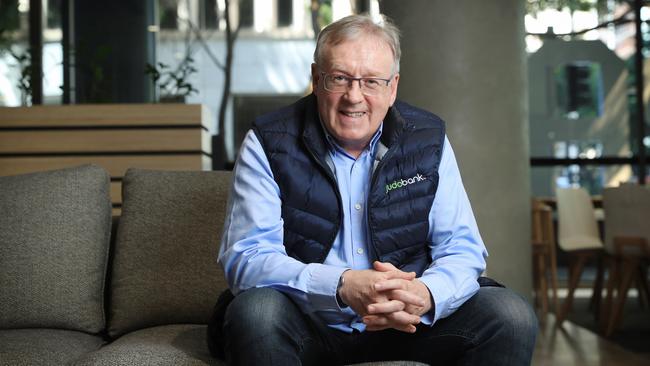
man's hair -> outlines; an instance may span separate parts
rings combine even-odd
[[[322,65],[322,56],[325,49],[330,46],[335,45],[367,35],[372,35],[377,37],[387,43],[391,49],[394,58],[393,73],[399,72],[399,66],[401,54],[400,43],[399,38],[400,34],[399,30],[389,18],[380,14],[377,20],[367,14],[360,15],[351,15],[343,18],[325,27],[319,34],[317,40],[316,48],[314,52],[314,62],[319,65]]]

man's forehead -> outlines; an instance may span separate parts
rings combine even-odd
[[[371,64],[372,65],[364,65],[363,70],[363,75],[352,75],[355,76],[369,76],[382,75],[386,73],[384,69]],[[349,71],[350,66],[348,65],[334,62],[329,64],[328,71],[331,72],[354,73],[350,69]]]
[[[358,51],[362,54],[357,53],[361,58],[365,58],[367,62],[363,62],[367,69],[377,69],[373,71],[383,72],[379,64],[380,62],[377,58],[377,53],[386,55],[390,59],[391,65],[393,60],[393,55],[392,50],[386,41],[378,37],[368,37],[366,36],[342,41],[331,45],[324,51],[322,60],[325,67],[332,69],[337,69],[345,71],[349,64],[350,59],[348,55],[341,52],[341,48],[351,44],[356,44],[353,50]],[[358,49],[364,46],[372,47],[376,52],[368,53],[367,50]],[[362,42],[362,46],[356,47]]]
[[[391,47],[387,40],[378,35],[370,33],[366,33],[352,37],[336,39],[332,40],[327,44],[327,48],[331,49],[349,44],[360,43],[373,47],[375,47],[380,50],[392,53]]]

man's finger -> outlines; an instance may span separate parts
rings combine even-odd
[[[363,322],[367,326],[386,326],[390,323],[387,317],[382,315],[367,315],[362,318]]]
[[[407,304],[410,304],[416,306],[424,306],[426,302],[420,295],[414,291],[412,286],[410,286],[411,282],[398,279],[387,280],[381,281],[375,284],[375,291],[387,294],[388,298],[401,301]]]
[[[407,273],[410,275],[404,277],[408,277],[413,276],[412,278],[403,278],[406,279],[412,279],[416,276],[415,272],[405,272],[399,269],[392,264],[388,262],[384,262],[376,261],[374,262],[373,263],[373,267],[376,271],[383,272],[398,272],[402,274]]]
[[[389,279],[387,280],[380,281],[375,284],[375,290],[379,291],[398,290],[408,290],[408,284],[407,280],[399,279]]]
[[[389,271],[393,271],[400,270],[397,268],[392,264],[388,262],[373,261],[373,268],[378,271],[385,272]]]
[[[403,290],[392,290],[384,292],[390,300],[397,300],[405,304],[406,306],[411,305],[418,307],[425,306],[426,302],[420,295],[415,293],[411,291]]]
[[[393,323],[406,325],[407,324],[411,324],[415,325],[420,323],[421,320],[419,316],[415,315],[413,315],[404,311],[399,311],[390,314],[387,316]]]
[[[390,263],[385,262],[373,261],[373,267],[376,271],[381,272],[388,274],[389,278],[400,278],[406,280],[413,280],[416,276],[415,272],[405,272],[400,270]]]
[[[416,329],[415,325],[419,323],[420,321],[419,317],[411,315],[402,311],[390,314],[391,315],[368,315],[363,317],[363,321],[366,326],[366,330],[373,331],[391,328],[406,332],[413,333]]]
[[[366,331],[379,331],[391,328],[400,331],[408,333],[415,333],[416,331],[416,327],[412,325],[406,325],[408,326],[400,327],[380,326],[366,326]]]
[[[391,313],[403,310],[407,306],[403,302],[395,300],[390,301],[372,304],[367,307],[368,314],[382,314]]]
[[[404,326],[410,324],[415,325],[419,324],[421,320],[419,316],[413,315],[408,313],[404,311],[398,311],[389,314],[373,315],[367,315],[362,318],[364,324],[369,325],[391,325],[391,327]]]
[[[387,279],[400,279],[409,281],[414,279],[416,275],[415,272],[405,272],[398,270],[394,270],[396,271],[392,271],[382,272],[386,278]]]

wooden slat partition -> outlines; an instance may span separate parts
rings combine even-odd
[[[113,204],[114,205],[120,205],[122,201],[121,185],[121,181],[112,181],[110,185],[110,190],[111,200]]]
[[[208,125],[212,123],[209,109],[204,105],[175,104],[102,104],[91,105],[38,106],[13,108],[0,107],[0,176],[21,174],[68,167],[91,163],[101,166],[108,171],[111,177],[111,197],[115,212],[119,212],[121,205],[121,180],[128,168],[135,167],[149,169],[180,170],[211,170],[211,146]]]
[[[83,127],[92,126],[154,126],[158,125],[171,126],[189,125],[193,126],[200,125],[207,126],[208,121],[205,119],[209,111],[206,106],[193,104],[85,104],[76,105],[38,106],[14,108],[0,108],[0,121],[2,128],[13,127],[43,127],[47,128],[67,126],[79,126]]]
[[[4,154],[61,153],[93,152],[143,152],[210,151],[209,139],[203,139],[204,131],[201,127],[190,127],[183,129],[149,129],[115,130],[111,129],[97,130],[29,130],[7,131],[0,130],[0,153]]]
[[[128,168],[158,169],[169,170],[208,170],[210,159],[199,153],[194,154],[156,155],[96,156],[49,156],[27,157],[0,157],[0,175],[12,175],[63,168],[87,164],[98,164],[108,171],[112,178],[121,178]]]

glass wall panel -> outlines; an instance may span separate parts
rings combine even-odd
[[[44,25],[43,46],[42,54],[43,60],[43,98],[44,104],[61,104],[63,92],[63,61],[62,38],[62,0],[47,0],[47,5],[43,9],[46,21]]]
[[[8,0],[0,2],[0,106],[12,106],[27,105],[31,104],[30,85],[31,79],[29,71],[31,59],[28,49],[28,17],[29,5],[28,1]]]
[[[531,177],[532,195],[536,197],[553,197],[556,188],[577,187],[584,187],[591,195],[601,195],[604,187],[617,186],[623,182],[637,182],[636,171],[633,167],[633,165],[580,165],[558,166],[531,166]]]

